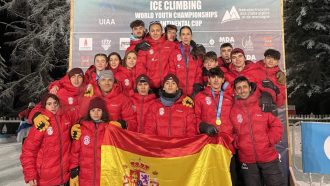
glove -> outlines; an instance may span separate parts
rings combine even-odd
[[[70,170],[70,186],[79,186],[79,175],[78,177],[79,173],[79,167],[77,167]]]
[[[269,88],[275,91],[276,94],[279,94],[280,92],[280,91],[277,86],[274,85],[272,81],[268,80],[264,80],[263,82],[262,80],[262,86],[265,88]]]
[[[126,129],[127,129],[128,125],[127,127],[127,124],[125,120],[119,120],[116,122],[120,123],[121,127],[121,128]]]
[[[44,115],[39,112],[38,112],[33,116],[33,120],[32,118],[35,128],[36,126],[37,130],[41,132],[46,130],[49,126],[50,125],[49,120],[49,118],[48,117]]]
[[[150,44],[145,41],[142,42],[136,45],[134,50],[137,52],[140,50],[146,51],[149,50],[151,46],[150,45]]]
[[[94,95],[93,86],[90,84],[89,83],[85,92],[84,91],[84,96],[87,97],[92,97]]]
[[[81,135],[81,131],[80,124],[74,124],[71,128],[71,135],[72,139],[76,140],[80,140],[79,139]]]
[[[122,128],[121,123],[120,123],[117,121],[110,121],[109,124],[114,125],[114,126]]]
[[[194,101],[188,96],[187,96],[183,99],[182,103],[184,106],[189,107],[193,107],[194,103]]]
[[[202,85],[198,83],[194,83],[193,86],[193,92],[191,96],[193,99],[197,94],[198,93],[204,89]]]
[[[286,81],[286,75],[283,73],[285,72],[279,71],[276,73],[277,82],[282,85],[285,85]]]
[[[262,92],[261,95],[260,102],[260,106],[263,112],[270,112],[274,115],[277,116],[277,108],[275,104],[273,103],[272,96],[267,92]]]
[[[218,132],[217,128],[213,125],[203,122],[201,122],[199,126],[199,129],[200,133],[204,134],[208,134],[206,135],[213,137],[211,136],[215,136]]]

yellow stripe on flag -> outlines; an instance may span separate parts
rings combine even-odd
[[[208,186],[231,186],[231,179],[229,169],[231,156],[231,152],[227,148],[220,144],[207,144],[197,153],[190,155],[171,158],[155,157],[148,157],[132,153],[111,145],[102,145],[101,152],[101,186],[138,186],[138,179],[143,185],[154,186],[199,186],[203,185]]]

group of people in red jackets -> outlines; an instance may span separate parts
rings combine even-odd
[[[279,69],[280,52],[273,49],[267,49],[264,54],[265,58],[257,62],[247,61],[243,49],[233,48],[230,43],[223,43],[220,48],[220,58],[214,51],[206,52],[204,46],[194,43],[192,29],[188,26],[182,26],[179,31],[175,25],[167,25],[164,30],[159,21],[150,22],[147,33],[143,20],[135,20],[130,25],[132,30],[130,46],[127,50],[123,59],[115,51],[108,55],[101,53],[95,55],[93,65],[85,72],[80,68],[73,68],[62,78],[50,84],[47,92],[29,114],[29,120],[33,125],[27,138],[23,144],[22,153],[20,158],[26,183],[30,185],[100,185],[100,167],[101,147],[104,131],[108,125],[114,125],[127,130],[156,136],[177,137],[185,137],[203,134],[213,137],[222,137],[234,154],[230,168],[233,185],[260,185],[275,186],[284,184],[278,156],[275,146],[282,138],[283,128],[281,122],[276,116],[278,108],[283,106],[286,98],[285,87],[285,74]],[[178,30],[180,42],[176,37]]]

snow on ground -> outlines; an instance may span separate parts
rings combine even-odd
[[[12,142],[16,138],[10,138],[6,144],[3,138],[0,142],[0,186],[20,186],[25,185],[23,178],[21,165],[20,164],[19,158],[21,151],[21,143]],[[301,132],[300,126],[291,126],[289,130],[291,137],[292,135],[293,143],[291,144],[294,148],[295,158],[292,156],[292,161],[295,166],[293,166],[294,173],[297,181],[297,186],[309,186],[309,175],[302,172],[302,164],[301,141]],[[312,186],[330,186],[330,175],[325,175],[322,184],[321,184],[322,175],[312,174],[312,182],[313,180]]]
[[[19,158],[21,151],[21,143],[11,142],[12,143],[8,143],[0,144],[0,186],[19,186],[26,185],[23,178],[22,169],[20,163]]]

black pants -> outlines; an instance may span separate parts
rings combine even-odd
[[[240,164],[241,164],[238,157],[238,156],[237,152],[235,155],[234,153],[231,159],[230,169],[232,184],[232,186],[244,186],[244,184],[242,176],[240,170]]]
[[[241,170],[244,180],[246,186],[261,186],[265,185],[268,186],[281,186],[285,185],[283,179],[284,181],[284,179],[280,166],[279,160],[277,159],[275,160],[270,162],[264,163],[254,163],[248,164],[242,163],[241,166]]]

